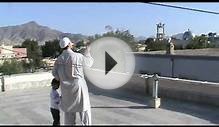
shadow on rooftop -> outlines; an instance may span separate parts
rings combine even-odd
[[[151,107],[145,106],[93,106],[90,108],[123,108],[136,109],[146,109]]]

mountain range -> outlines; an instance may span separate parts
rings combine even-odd
[[[32,21],[19,25],[12,26],[0,27],[0,44],[9,45],[21,45],[24,40],[26,39],[30,39],[38,41],[39,45],[41,45],[45,44],[45,41],[47,41],[55,39],[59,39],[64,36],[66,36],[70,38],[71,40],[76,41],[87,38],[87,36],[80,34],[64,33],[60,31],[54,29],[48,28],[50,27],[40,25],[34,21]]]
[[[0,27],[0,46],[1,44],[8,45],[21,45],[24,40],[29,39],[35,40],[37,41],[39,45],[44,45],[46,40],[47,41],[57,39],[59,39],[65,36],[69,37],[72,41],[78,41],[87,38],[88,36],[80,34],[65,33],[58,30],[53,29],[46,26],[41,25],[34,21],[31,21],[20,25],[8,26]],[[135,41],[137,42],[141,40],[145,40],[148,39],[144,36],[137,36],[139,37],[135,37]],[[182,36],[180,33],[179,35],[175,35],[178,36]]]

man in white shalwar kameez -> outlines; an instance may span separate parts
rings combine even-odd
[[[84,78],[84,73],[83,71],[84,67],[91,67],[93,63],[93,59],[90,54],[89,48],[87,46],[87,52],[83,55],[79,53],[74,52],[70,49],[72,49],[74,44],[71,42],[69,38],[65,37],[60,41],[59,45],[63,50],[62,54],[59,56],[55,62],[54,67],[52,73],[55,78],[60,81],[61,95],[60,109],[64,112],[64,124],[67,125],[75,125],[76,123],[76,112],[79,112],[82,125],[91,125],[91,109],[89,95],[87,86],[86,82]]]

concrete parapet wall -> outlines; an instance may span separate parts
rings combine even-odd
[[[4,89],[5,91],[12,90],[21,89],[34,88],[41,87],[50,86],[51,82],[51,81],[53,77],[51,73],[52,72],[40,72],[36,73],[32,73],[18,74],[17,74],[9,76],[4,76]],[[0,84],[1,88],[3,88],[2,85],[2,81]]]
[[[218,69],[219,57],[217,56],[202,56],[182,55],[171,55],[151,54],[139,53],[135,53],[135,63],[136,61],[135,73],[150,74],[158,73],[160,76],[169,77],[179,78],[183,79],[187,79],[203,81],[215,82],[219,83],[219,67]]]
[[[159,79],[158,92],[158,96],[162,98],[162,97],[173,98],[177,99],[203,103],[216,105],[219,106],[219,83],[206,82],[189,80],[179,79],[174,78],[160,77]],[[39,73],[31,73],[15,75],[8,76],[4,76],[4,80],[5,84],[4,87],[5,91],[11,90],[22,89],[33,88],[49,86],[53,77],[51,73],[52,72],[43,72]],[[119,89],[126,90],[133,92],[133,94],[150,95],[152,94],[152,87],[153,81],[151,77],[152,76],[146,76],[145,78],[141,77],[142,76],[138,74],[134,74],[128,83],[127,83]],[[0,81],[0,86],[2,86],[1,82]]]
[[[160,80],[159,95],[162,96],[174,98],[178,99],[204,103],[218,105],[219,107],[219,83],[204,82],[198,81],[185,80],[179,79],[177,80],[169,78],[160,78]]]
[[[160,77],[159,79],[158,92],[158,96],[162,98],[163,97],[173,98],[176,99],[188,101],[198,102],[202,103],[211,104],[219,106],[219,83],[206,82],[189,80],[179,79],[174,78]],[[148,95],[152,95],[152,89],[153,79],[149,76],[145,78],[141,77],[139,76],[141,75],[134,75],[131,79],[123,88],[127,90],[132,91],[136,93]]]

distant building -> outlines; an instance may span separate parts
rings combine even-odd
[[[0,57],[1,59],[8,58],[15,58],[15,53],[13,52],[13,48],[14,47],[10,46],[1,45],[0,48]]]
[[[184,32],[182,40],[187,40],[185,41],[190,40],[194,37],[194,35],[188,28],[188,31]]]
[[[159,40],[163,40],[165,35],[164,28],[164,26],[165,24],[160,23],[155,25],[157,25],[157,34],[156,39]]]
[[[54,66],[54,64],[56,60],[56,58],[54,59],[47,57],[43,59],[42,62],[44,62],[43,67],[43,68],[48,69],[52,69]]]
[[[207,34],[208,40],[209,41],[215,43],[217,48],[219,47],[219,35],[216,34],[218,33],[214,33],[210,32]]]
[[[27,56],[27,52],[26,48],[13,48],[13,51],[15,55],[15,58],[26,58]]]
[[[140,52],[144,52],[146,48],[146,45],[144,44],[137,44],[137,51]]]
[[[193,32],[192,34],[192,30],[191,32],[189,29],[183,33],[180,33],[172,36],[171,38],[174,44],[174,45],[178,46],[176,45],[180,45],[184,48],[185,48],[187,44],[191,41],[194,36],[195,38],[195,34]]]
[[[14,58],[19,59],[23,59],[27,58],[27,52],[26,48],[13,48],[13,46],[9,45],[11,46],[7,46],[3,44],[4,45],[0,45],[0,57],[1,61],[3,59],[9,59]]]

